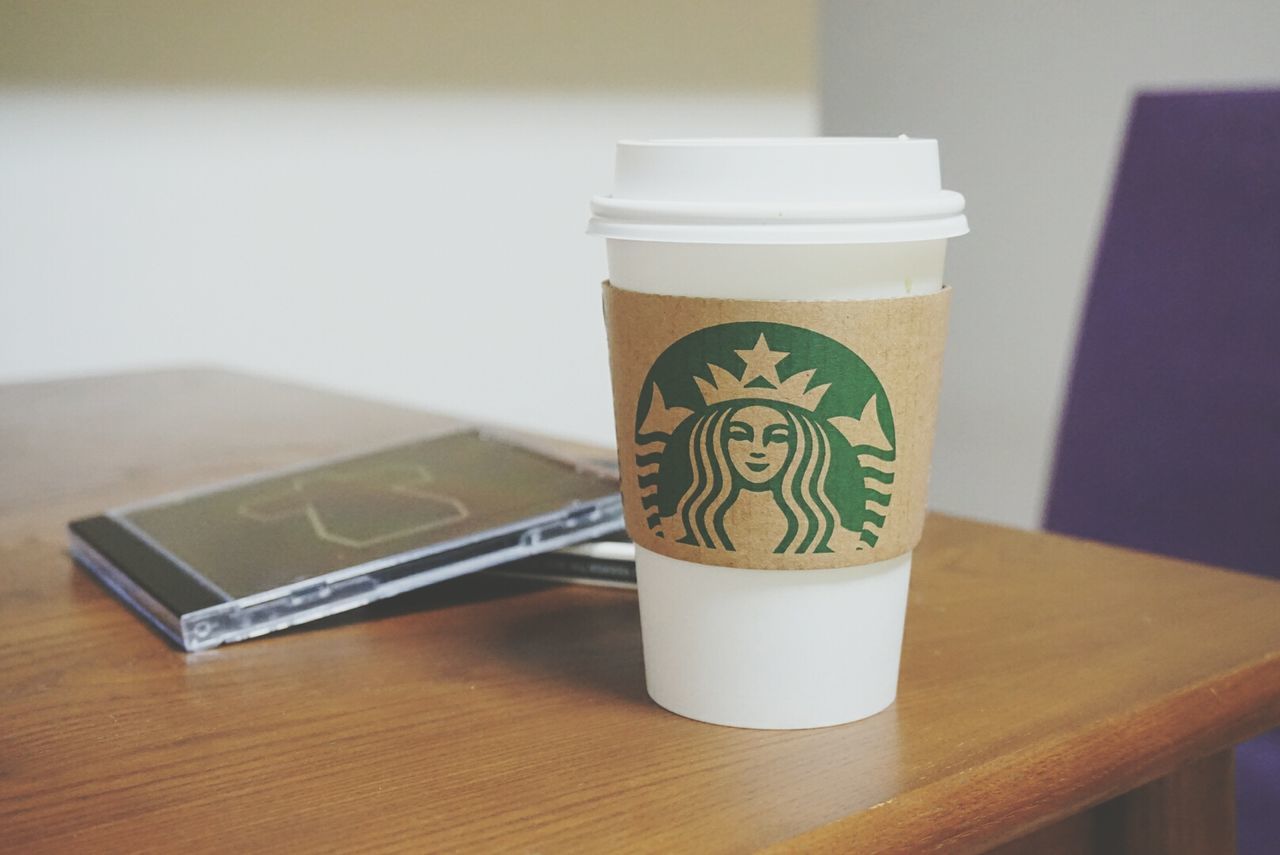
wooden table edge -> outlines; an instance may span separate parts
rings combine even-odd
[[[1203,758],[1230,748],[1271,728],[1280,717],[1280,651],[1185,688],[1157,702],[1094,723],[1058,737],[1042,739],[1013,754],[997,757],[766,848],[769,853],[830,851],[979,853],[1029,834],[1161,778],[1185,765],[1189,744],[1193,758]],[[1005,805],[999,816],[982,811],[988,802]],[[1152,721],[1168,725],[1166,730],[1151,729]]]

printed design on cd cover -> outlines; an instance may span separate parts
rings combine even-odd
[[[638,484],[648,527],[659,538],[707,549],[737,551],[748,544],[780,554],[813,554],[874,548],[888,514],[894,482],[895,436],[890,402],[876,374],[857,354],[832,338],[792,325],[763,322],[737,322],[704,328],[675,342],[660,355],[648,372],[638,402],[635,435]]]
[[[422,533],[465,519],[469,515],[466,506],[457,499],[426,489],[433,480],[432,473],[422,466],[381,465],[363,471],[323,472],[295,478],[289,489],[244,503],[237,509],[240,515],[268,525],[303,515],[318,539],[350,548],[360,549]]]

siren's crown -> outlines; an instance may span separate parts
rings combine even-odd
[[[736,377],[729,371],[717,365],[707,364],[712,378],[710,382],[696,375],[694,379],[706,404],[710,405],[727,401],[747,399],[779,401],[813,412],[830,387],[830,383],[808,388],[816,369],[809,369],[792,374],[784,382],[778,377],[777,366],[790,353],[771,351],[763,333],[751,350],[734,350],[746,365],[742,374]]]

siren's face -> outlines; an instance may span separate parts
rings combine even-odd
[[[750,484],[763,486],[773,480],[783,468],[795,440],[791,429],[782,413],[770,407],[752,404],[733,413],[728,426],[727,441],[728,456],[736,472]]]

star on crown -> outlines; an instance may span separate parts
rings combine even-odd
[[[753,349],[734,351],[746,363],[743,373],[739,378],[718,365],[707,364],[712,378],[710,382],[696,375],[694,379],[706,404],[710,405],[726,401],[744,399],[758,399],[784,402],[813,412],[830,387],[830,383],[807,388],[817,369],[810,369],[793,374],[784,381],[779,378],[777,366],[790,353],[770,350],[765,335],[761,334]],[[751,385],[758,378],[764,382]]]

